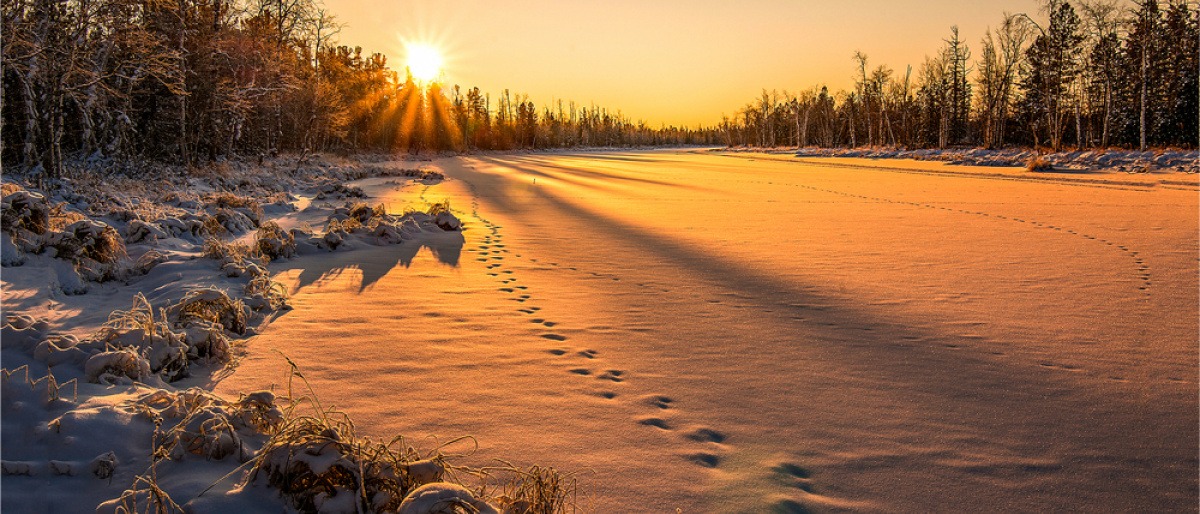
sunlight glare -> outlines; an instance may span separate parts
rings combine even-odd
[[[431,46],[426,44],[406,44],[407,61],[407,65],[414,78],[423,82],[428,82],[438,77],[441,71],[443,64],[443,60],[439,51]]]

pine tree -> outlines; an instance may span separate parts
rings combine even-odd
[[[1166,54],[1163,64],[1178,72],[1172,73],[1164,70],[1163,77],[1164,94],[1162,114],[1155,127],[1155,143],[1169,145],[1190,145],[1197,142],[1198,123],[1198,82],[1200,78],[1200,51],[1198,47],[1200,35],[1196,15],[1184,0],[1175,0],[1170,5],[1165,16],[1163,33],[1166,41],[1172,42],[1165,47]]]
[[[1036,141],[1039,126],[1044,127],[1047,140],[1056,151],[1061,149],[1065,131],[1068,112],[1067,108],[1072,105],[1070,88],[1080,74],[1078,56],[1084,38],[1080,30],[1080,20],[1071,4],[1060,0],[1052,0],[1048,5],[1050,21],[1027,51],[1026,55],[1029,65],[1022,83],[1025,99],[1025,107],[1031,113],[1036,124],[1031,129]]]

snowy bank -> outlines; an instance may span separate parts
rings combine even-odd
[[[3,295],[2,362],[3,511],[190,512],[296,510],[306,512],[441,512],[459,508],[497,512],[562,511],[573,480],[548,491],[525,486],[537,473],[513,469],[479,475],[446,462],[445,445],[421,452],[400,438],[382,442],[357,437],[350,419],[321,405],[294,367],[295,386],[284,392],[248,391],[233,400],[210,393],[219,376],[238,364],[243,339],[254,335],[287,307],[288,291],[271,277],[271,263],[369,246],[411,245],[460,236],[463,225],[447,202],[394,214],[382,205],[371,206],[362,190],[347,182],[370,177],[390,177],[432,185],[445,179],[437,170],[316,160],[300,163],[281,159],[262,167],[232,162],[199,172],[180,169],[142,170],[149,176],[91,168],[50,182],[18,174],[5,177],[2,202]],[[300,215],[314,223],[280,223]],[[478,476],[469,490],[462,481]]]
[[[1200,173],[1200,151],[1160,150],[1142,152],[1123,150],[1103,150],[1042,153],[1026,149],[1013,149],[991,150],[979,148],[971,149],[931,149],[907,150],[892,148],[858,148],[852,149],[808,147],[795,151],[796,157],[856,157],[878,159],[908,159],[930,161],[940,161],[960,165],[1026,167],[1035,157],[1044,160],[1052,170],[1072,171],[1093,170],[1109,170],[1133,173],[1154,172],[1171,172]]]

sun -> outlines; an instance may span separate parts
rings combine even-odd
[[[422,82],[429,82],[438,77],[441,71],[443,64],[443,59],[439,51],[435,48],[429,45],[416,43],[417,44],[406,44],[407,66],[413,77]]]

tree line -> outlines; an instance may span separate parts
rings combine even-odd
[[[504,92],[494,99],[476,88],[415,83],[410,74],[391,69],[385,55],[336,43],[339,24],[316,0],[0,0],[3,31],[0,66],[0,154],[5,166],[20,166],[59,175],[68,159],[119,157],[191,164],[224,157],[291,151],[413,151],[686,144],[713,144],[718,140],[714,130],[650,126],[608,108],[559,103],[539,108],[525,97]]]
[[[853,90],[833,93],[821,85],[796,93],[765,91],[731,118],[726,115],[718,128],[724,143],[731,146],[891,146],[917,148],[1032,146],[1061,150],[1066,147],[1097,148],[1197,147],[1200,142],[1200,17],[1186,0],[1124,2],[1120,0],[1046,0],[1039,16],[1007,13],[981,39],[976,56],[954,26],[941,47],[914,72],[910,65],[902,74],[885,65],[870,67],[868,57],[859,51],[853,56],[857,71]]]

